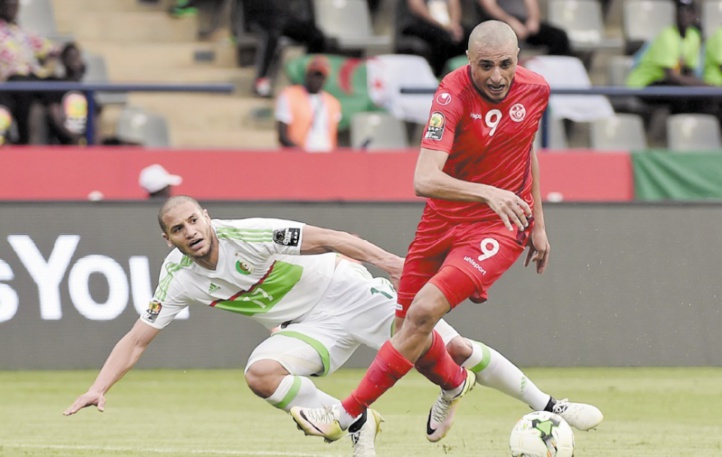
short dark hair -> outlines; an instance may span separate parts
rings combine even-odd
[[[65,44],[62,49],[60,55],[61,59],[64,60],[67,58],[67,54],[73,50],[78,51],[79,53],[80,50],[78,45],[74,42],[70,42],[66,44]],[[4,2],[6,0],[0,0],[0,2]]]

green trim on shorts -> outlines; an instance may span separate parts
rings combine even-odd
[[[285,409],[286,406],[295,398],[299,391],[301,387],[301,378],[298,376],[293,376],[294,379],[291,387],[289,391],[281,401],[273,405],[280,409]]]
[[[472,344],[476,344],[481,349],[482,353],[482,360],[475,366],[470,368],[471,371],[475,373],[481,372],[483,370],[488,366],[490,361],[491,355],[489,348],[482,343],[476,341],[472,341]]]
[[[330,355],[327,348],[320,342],[304,334],[295,331],[281,330],[273,335],[281,335],[301,340],[309,345],[320,355],[324,370],[319,376],[326,376],[330,369]]]

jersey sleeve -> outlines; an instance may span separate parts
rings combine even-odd
[[[443,81],[434,95],[429,116],[421,143],[422,148],[447,152],[451,152],[457,126],[461,119],[464,107],[461,98],[458,94],[458,91],[453,91]]]
[[[140,317],[144,322],[153,327],[158,329],[162,329],[169,325],[180,312],[187,307],[190,303],[184,288],[182,282],[178,277],[181,269],[190,264],[191,260],[175,252],[166,258],[161,269],[158,285],[150,302],[147,309],[142,313]]]
[[[300,255],[304,223],[288,220],[269,218],[250,218],[246,219],[223,221],[217,221],[216,232],[219,238],[237,239],[243,241],[247,249],[254,251],[259,260],[263,260],[277,254],[286,255]]]

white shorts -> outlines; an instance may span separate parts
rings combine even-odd
[[[290,374],[304,376],[322,376],[332,373],[342,366],[361,344],[377,351],[391,336],[395,317],[396,291],[386,278],[374,278],[362,265],[343,260],[336,267],[333,278],[323,298],[309,313],[290,323],[257,346],[249,357],[246,369],[256,361],[268,359],[278,361]],[[446,343],[459,334],[442,319],[436,328]]]

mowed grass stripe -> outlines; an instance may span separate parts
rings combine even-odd
[[[256,456],[260,457],[313,456],[326,457],[351,456],[351,446],[348,438],[329,445],[314,437],[304,437],[288,415],[253,395],[244,382],[242,370],[132,370],[107,395],[106,411],[102,414],[90,407],[69,418],[60,413],[93,382],[97,371],[0,371],[0,457],[136,457],[171,454],[177,457]],[[592,403],[604,411],[605,420],[597,431],[575,433],[578,457],[666,457],[709,457],[722,455],[722,368],[531,368],[523,370],[540,388],[557,397]],[[451,457],[508,456],[508,435],[515,421],[529,410],[523,403],[490,389],[477,386],[462,403],[453,429],[443,441],[431,445],[424,437],[426,415],[438,392],[435,387],[413,371],[373,406],[386,418],[377,442],[378,457]],[[342,398],[356,385],[364,370],[343,370],[326,378],[312,378],[316,384],[331,394]]]

